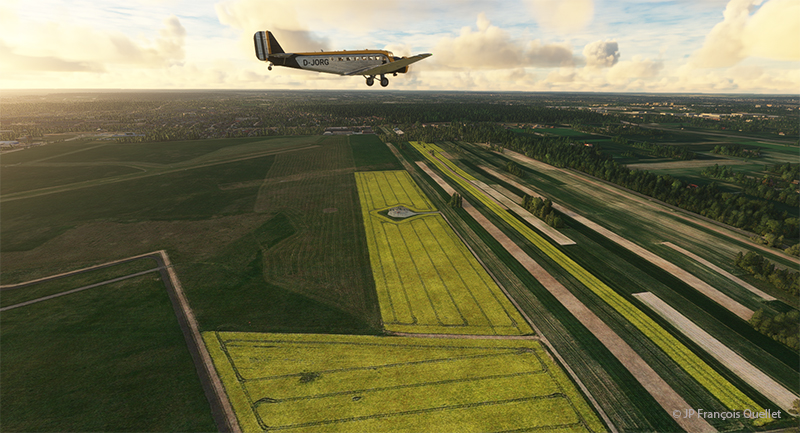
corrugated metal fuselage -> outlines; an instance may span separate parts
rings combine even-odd
[[[314,53],[298,53],[286,55],[270,55],[269,60],[272,64],[306,70],[341,75],[349,75],[355,71],[368,69],[390,63],[396,59],[389,52],[377,50],[359,51],[326,52]],[[406,67],[395,72],[405,73],[409,67]]]

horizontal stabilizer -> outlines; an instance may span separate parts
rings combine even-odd
[[[393,73],[401,70],[411,64],[431,56],[433,54],[427,53],[421,54],[411,57],[398,60],[375,67],[368,67],[357,71],[349,72],[343,75],[361,75],[370,76]]]

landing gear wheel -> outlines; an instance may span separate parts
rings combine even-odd
[[[270,65],[272,64],[268,65],[268,70],[271,71],[272,69],[272,65]]]
[[[384,77],[381,77],[380,83],[382,87],[387,87],[389,83],[389,82],[388,78]]]
[[[373,86],[374,82],[374,77],[367,77],[366,80],[366,85],[369,86]]]

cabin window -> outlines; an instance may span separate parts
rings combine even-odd
[[[340,57],[339,56],[338,61],[343,61],[343,59],[344,58]]]
[[[350,57],[347,57],[346,60],[349,61],[351,60]]]
[[[367,57],[366,56],[362,56],[362,60],[367,60]]]

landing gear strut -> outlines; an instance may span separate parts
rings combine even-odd
[[[374,76],[370,76],[366,78],[366,82],[367,86],[373,86],[374,82]]]
[[[387,87],[389,83],[388,77],[387,79],[384,75],[381,75],[380,83],[382,87]]]

